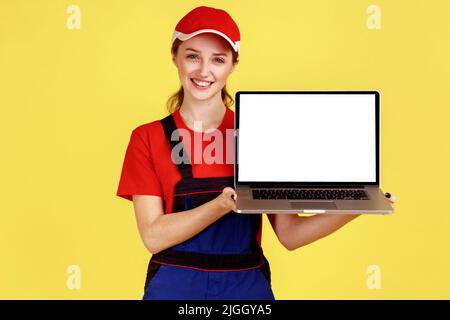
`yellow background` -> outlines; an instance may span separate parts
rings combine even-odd
[[[372,89],[381,91],[381,188],[398,196],[395,215],[361,216],[330,236],[294,251],[288,251],[278,242],[265,216],[262,245],[272,267],[273,290],[277,299],[450,299],[450,216],[448,207],[449,151],[450,1],[374,1],[267,1],[255,0],[223,1],[81,1],[28,1],[1,0],[0,5],[0,134],[1,138],[0,195],[0,299],[141,299],[149,255],[139,236],[131,203],[115,196],[124,154],[132,128],[166,116],[165,101],[179,86],[178,76],[169,54],[171,34],[178,20],[191,9],[202,4],[227,9],[241,29],[241,62],[228,84],[232,93],[239,89],[319,90]],[[66,285],[68,265],[78,265],[81,269],[81,289],[71,291]],[[81,30],[70,30],[65,26],[68,18],[67,6],[77,4],[81,10]],[[381,8],[381,30],[369,30],[366,25],[369,14],[365,11],[373,3]],[[369,290],[366,284],[370,264],[381,267],[381,289]]]

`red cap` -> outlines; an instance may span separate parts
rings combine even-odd
[[[231,45],[235,52],[239,53],[240,49],[240,33],[237,25],[228,13],[223,10],[205,6],[201,6],[192,10],[181,19],[176,26],[172,38],[172,43],[178,38],[179,40],[184,41],[202,33],[214,33],[219,35],[226,39]]]

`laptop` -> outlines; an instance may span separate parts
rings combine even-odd
[[[390,214],[394,210],[380,188],[380,170],[379,166],[380,150],[380,94],[376,91],[238,91],[236,95],[235,118],[235,168],[234,182],[237,195],[237,213],[329,213]]]

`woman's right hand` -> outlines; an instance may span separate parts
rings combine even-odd
[[[236,209],[236,203],[237,195],[234,189],[230,187],[225,187],[222,192],[216,199],[221,207],[225,210],[226,213],[230,211],[235,211]]]

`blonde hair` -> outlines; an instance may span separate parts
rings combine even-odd
[[[183,86],[180,86],[179,90],[170,96],[167,102],[167,108],[169,113],[173,113],[180,108],[184,98],[184,91]],[[228,107],[234,104],[234,100],[227,90],[225,85],[222,89],[221,94],[223,103]],[[171,50],[172,54],[176,56],[180,45],[183,42],[177,38],[173,43]],[[238,53],[232,50],[232,59],[233,63],[238,62],[239,57]]]

